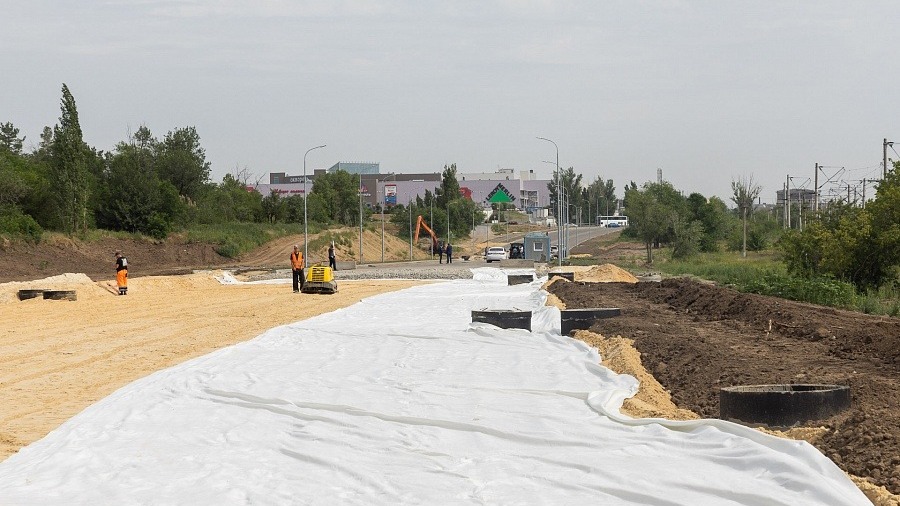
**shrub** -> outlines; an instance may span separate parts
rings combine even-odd
[[[836,280],[832,278],[803,278],[771,272],[759,278],[740,284],[737,289],[748,292],[775,296],[787,299],[835,307],[852,308],[856,302],[856,291],[852,284]]]
[[[28,241],[36,243],[40,241],[43,231],[42,227],[29,215],[21,213],[18,209],[12,208],[0,209],[0,233],[23,238]]]

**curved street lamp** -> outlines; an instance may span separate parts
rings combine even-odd
[[[556,143],[548,138],[540,137],[536,137],[537,139],[546,141],[552,143],[556,150],[556,175],[557,197],[557,208],[556,213],[558,244],[561,250],[562,234],[560,224],[560,213],[561,209],[560,202],[560,177],[559,162],[558,147]],[[558,253],[558,265],[561,266],[561,261],[562,255]]]
[[[308,262],[308,231],[307,208],[307,203],[308,191],[306,173],[306,156],[310,151],[326,147],[326,145],[321,145],[308,149],[305,153],[303,159],[303,174],[304,196],[304,267]]]

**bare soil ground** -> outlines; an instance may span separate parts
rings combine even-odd
[[[818,435],[809,441],[849,473],[886,487],[892,494],[900,494],[900,319],[868,315],[740,292],[695,280],[681,278],[655,283],[554,283],[548,289],[569,308],[620,307],[623,316],[597,322],[590,331],[609,337],[620,336],[633,339],[644,367],[669,391],[676,405],[705,417],[719,417],[718,396],[720,387],[736,385],[802,383],[851,385],[852,409],[812,425],[823,425],[827,430],[809,432]],[[631,248],[621,246],[612,250],[626,251]],[[896,504],[896,496],[883,504]]]

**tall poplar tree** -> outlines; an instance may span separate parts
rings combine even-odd
[[[54,127],[51,148],[51,176],[61,229],[67,232],[73,232],[79,229],[83,230],[87,229],[87,211],[89,195],[89,184],[86,155],[87,155],[74,98],[66,84],[62,84],[61,114],[59,124]]]

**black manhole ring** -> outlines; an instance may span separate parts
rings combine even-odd
[[[748,424],[761,424],[774,427],[790,427],[806,421],[821,420],[837,414],[849,408],[851,404],[850,387],[845,385],[809,384],[771,384],[767,385],[752,385],[725,387],[720,389],[720,419],[737,421]]]
[[[21,289],[23,290],[18,290],[17,295],[19,300],[23,300],[35,298],[42,297],[46,289]]]
[[[75,290],[47,290],[43,292],[43,298],[46,300],[69,300],[73,301],[77,299]]]
[[[510,310],[505,309],[489,310],[471,310],[472,323],[487,323],[504,329],[517,328],[531,331],[531,321],[532,311]]]
[[[568,335],[572,330],[585,329],[589,329],[597,320],[619,316],[621,315],[621,308],[584,308],[582,309],[566,309],[560,311],[561,335]]]
[[[508,285],[516,285],[521,284],[530,283],[534,281],[534,274],[508,274],[507,277]]]

